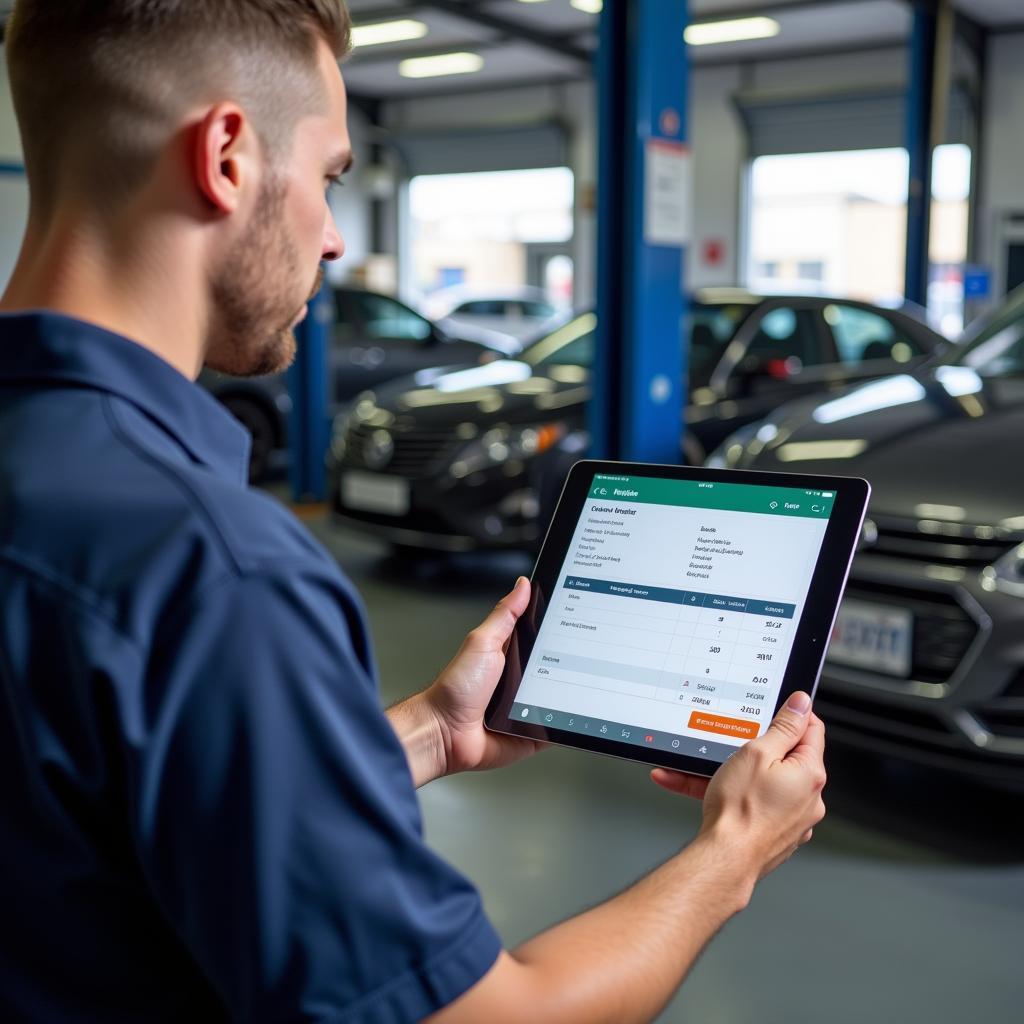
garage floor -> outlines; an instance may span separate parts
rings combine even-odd
[[[875,763],[846,751],[830,749],[829,815],[808,847],[760,886],[748,911],[730,923],[705,954],[660,1021],[720,1024],[947,1024],[1024,1020],[1024,800],[909,768]],[[699,806],[664,793],[650,783],[642,766],[567,750],[554,750],[501,772],[442,780],[420,791],[430,842],[476,882],[496,925],[509,946],[617,891],[688,842],[699,825]],[[426,683],[444,665],[462,639],[530,563],[517,556],[473,557],[410,566],[387,557],[385,548],[314,521],[309,524],[362,591],[372,620],[385,700],[389,703]]]

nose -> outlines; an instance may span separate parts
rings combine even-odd
[[[328,212],[326,218],[322,252],[322,260],[327,261],[336,261],[344,255],[345,249],[345,244],[337,227],[332,213]]]

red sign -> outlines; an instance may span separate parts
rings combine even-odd
[[[726,244],[723,239],[714,238],[712,239],[705,239],[702,244],[702,257],[703,263],[707,266],[717,267],[723,264],[725,260]]]

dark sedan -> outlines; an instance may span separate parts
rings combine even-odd
[[[333,289],[335,315],[329,352],[329,379],[333,382],[331,400],[334,408],[361,392],[382,382],[442,363],[475,362],[487,354],[504,355],[508,349],[507,339],[493,332],[468,327],[457,338],[401,302],[389,296],[357,288],[341,287]],[[287,438],[287,420],[291,407],[283,374],[246,380],[206,371],[199,380],[237,417],[253,437],[250,478],[257,480],[264,476],[275,460],[283,461]]]
[[[876,751],[1024,784],[1024,479],[1020,471],[1021,439],[1024,435],[1024,289],[998,313],[972,330],[954,356],[917,374],[893,376],[830,399],[793,403],[730,438],[708,462],[714,466],[858,475],[873,485],[873,501],[822,680],[819,702],[834,735]]]
[[[453,551],[484,547],[535,547],[569,465],[585,455],[590,442],[585,427],[589,371],[593,357],[596,316],[585,313],[533,343],[517,358],[484,366],[426,371],[367,393],[335,424],[331,463],[335,512],[348,524],[375,533],[398,546]],[[943,345],[943,340],[911,316],[858,303],[818,298],[758,297],[734,290],[703,291],[691,308],[690,378],[692,401],[683,448],[693,462],[739,425],[757,418],[795,395],[832,389],[918,363]]]

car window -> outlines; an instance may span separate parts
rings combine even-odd
[[[525,349],[519,358],[534,366],[572,365],[589,368],[593,365],[597,319],[594,314],[587,314],[576,318],[557,330],[541,338]]]
[[[753,356],[763,360],[797,358],[803,366],[819,365],[825,361],[817,329],[817,314],[814,310],[780,306],[765,313],[747,349],[747,356]]]
[[[423,341],[431,336],[432,330],[430,322],[399,302],[388,297],[372,293],[352,292],[350,298],[358,311],[367,338],[371,340],[380,340]]]
[[[693,302],[690,307],[690,349],[689,366],[691,374],[705,372],[716,362],[741,325],[748,317],[754,308],[751,304],[735,303],[714,304]]]
[[[824,307],[823,316],[833,335],[841,362],[854,365],[873,360],[892,360],[898,363],[905,363],[917,356],[925,354],[925,349],[906,332],[899,329],[892,321],[877,313],[858,307],[835,303]]]
[[[1009,302],[992,317],[982,318],[966,332],[966,349],[960,347],[956,354],[955,361],[983,376],[1024,376],[1024,289],[1020,289]]]
[[[485,316],[507,316],[506,302],[502,300],[472,300],[463,303],[456,307],[452,314]]]
[[[530,318],[545,319],[554,315],[555,311],[554,307],[547,303],[536,301],[523,301],[521,305],[523,315]]]

